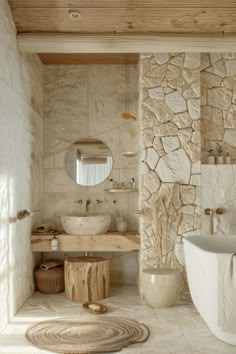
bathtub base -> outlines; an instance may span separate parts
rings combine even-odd
[[[218,255],[227,253],[231,255],[232,251],[236,249],[236,236],[233,235],[213,237],[207,236],[191,236],[184,239],[184,251],[185,255],[187,276],[191,295],[195,306],[199,313],[205,321],[211,331],[217,338],[226,343],[236,346],[236,326],[231,331],[227,331],[220,325],[219,320],[219,268]],[[232,304],[232,311],[235,311],[236,299],[235,300],[235,304]]]
[[[227,333],[229,332],[224,332],[218,328],[214,327],[209,327],[213,334],[219,339],[224,342],[228,344],[234,345],[235,347],[236,343],[236,335],[232,333],[233,334]]]

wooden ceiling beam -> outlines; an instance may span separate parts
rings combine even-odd
[[[19,52],[36,53],[136,53],[159,52],[236,52],[236,35],[161,35],[99,35],[55,34],[41,35],[43,34],[19,34],[17,37]]]
[[[21,8],[57,8],[61,7],[68,8],[90,8],[88,7],[97,8],[108,8],[120,8],[129,7],[133,8],[137,7],[150,8],[158,8],[162,7],[167,8],[201,8],[206,7],[218,8],[235,7],[235,0],[224,0],[224,2],[221,0],[33,0],[9,0],[9,3],[12,9]]]
[[[139,54],[133,53],[134,54],[112,53],[102,53],[104,54],[99,53],[95,54],[79,53],[50,53],[43,53],[39,54],[41,61],[45,64],[58,65],[62,64],[70,65],[74,64],[79,65],[102,64],[113,64],[111,65],[118,64],[138,64],[139,60]]]
[[[71,19],[68,8],[46,8],[40,7],[36,8],[20,7],[13,9],[14,18],[18,33],[30,33],[34,32],[41,33],[51,32],[64,33],[176,33],[183,34],[187,33],[191,34],[204,33],[236,33],[236,6],[233,8],[207,8],[203,6],[202,8],[180,8],[176,7],[170,8],[153,8],[137,7],[131,8],[127,7],[121,8],[84,8],[80,9],[80,19]]]

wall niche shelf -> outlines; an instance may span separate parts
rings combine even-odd
[[[129,151],[125,152],[122,152],[122,155],[129,158],[136,157],[138,154],[138,152],[134,152]]]
[[[120,188],[114,188],[112,189],[105,189],[106,192],[111,193],[127,193],[138,192],[138,190],[136,189]]]

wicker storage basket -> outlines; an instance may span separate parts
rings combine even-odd
[[[62,292],[65,290],[64,275],[64,269],[63,265],[58,267],[52,268],[48,270],[41,270],[40,268],[36,268],[34,271],[35,285],[37,289],[38,290],[43,293],[50,294],[54,294]]]

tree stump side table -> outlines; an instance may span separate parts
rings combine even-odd
[[[80,257],[76,258],[70,258],[66,259],[64,264],[65,274],[65,294],[66,298],[72,301],[81,302],[93,301],[100,300],[109,296],[110,284],[109,264],[109,260],[101,257]]]

